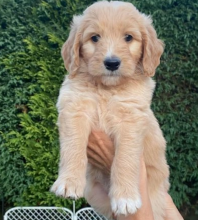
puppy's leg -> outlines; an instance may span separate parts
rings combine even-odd
[[[82,113],[77,112],[73,111],[69,112],[66,108],[64,112],[64,110],[60,112],[58,120],[60,139],[60,143],[61,147],[60,152],[60,158],[59,173],[58,178],[54,184],[51,189],[56,195],[66,197],[71,197],[75,198],[82,197],[84,192],[84,188],[86,183],[86,179],[87,157],[86,150],[88,141],[88,137],[90,133],[90,123],[88,118]]]
[[[140,157],[142,152],[143,146],[143,140],[145,129],[147,117],[146,115],[138,114],[137,113],[136,118],[134,114],[133,117],[126,117],[128,121],[124,121],[124,116],[120,123],[117,123],[114,128],[115,134],[115,145],[116,149],[111,171],[111,182],[110,193],[111,203],[112,209],[116,215],[125,214],[123,215],[131,214],[135,213],[141,206],[141,200],[139,190],[139,183],[140,161]]]

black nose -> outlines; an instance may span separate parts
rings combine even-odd
[[[121,60],[119,58],[115,57],[109,57],[104,60],[104,64],[107,70],[109,70],[114,71],[118,69],[121,63]]]

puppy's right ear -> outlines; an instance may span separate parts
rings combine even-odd
[[[66,69],[69,73],[69,75],[72,79],[74,77],[77,72],[78,68],[79,68],[80,58],[79,56],[80,44],[81,33],[79,31],[80,24],[82,20],[82,16],[75,16],[73,19],[72,25],[71,26],[71,30],[69,36],[67,40],[62,47],[61,54],[64,61],[64,64]]]

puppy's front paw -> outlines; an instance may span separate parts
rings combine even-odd
[[[112,210],[115,214],[116,215],[121,215],[134,214],[141,206],[142,205],[141,200],[142,199],[138,198],[135,200],[127,198],[121,198],[119,199],[111,199],[111,204]]]
[[[79,180],[75,180],[75,181],[68,178],[63,178],[59,177],[54,183],[50,190],[50,191],[54,193],[58,196],[60,196],[66,198],[68,197],[76,199],[82,197],[83,197],[84,190],[85,184],[82,183],[84,182],[80,182],[79,184]]]

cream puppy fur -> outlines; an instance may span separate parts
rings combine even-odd
[[[109,218],[114,214],[119,215],[134,214],[141,206],[141,198],[139,190],[140,156],[143,152],[148,175],[148,189],[155,220],[163,220],[165,204],[164,194],[169,188],[168,178],[169,172],[165,157],[165,151],[166,143],[157,121],[150,107],[155,84],[151,78],[160,62],[160,57],[163,52],[163,43],[158,39],[150,17],[140,13],[132,4],[114,1],[102,1],[94,4],[87,8],[82,15],[74,17],[70,34],[62,49],[62,55],[66,68],[69,73],[62,85],[57,104],[59,114],[58,121],[61,148],[59,173],[58,178],[51,189],[58,196],[78,198],[84,196],[97,211]],[[112,138],[115,148],[115,155],[109,176],[87,163],[87,147],[89,135],[92,130],[102,130]]]

